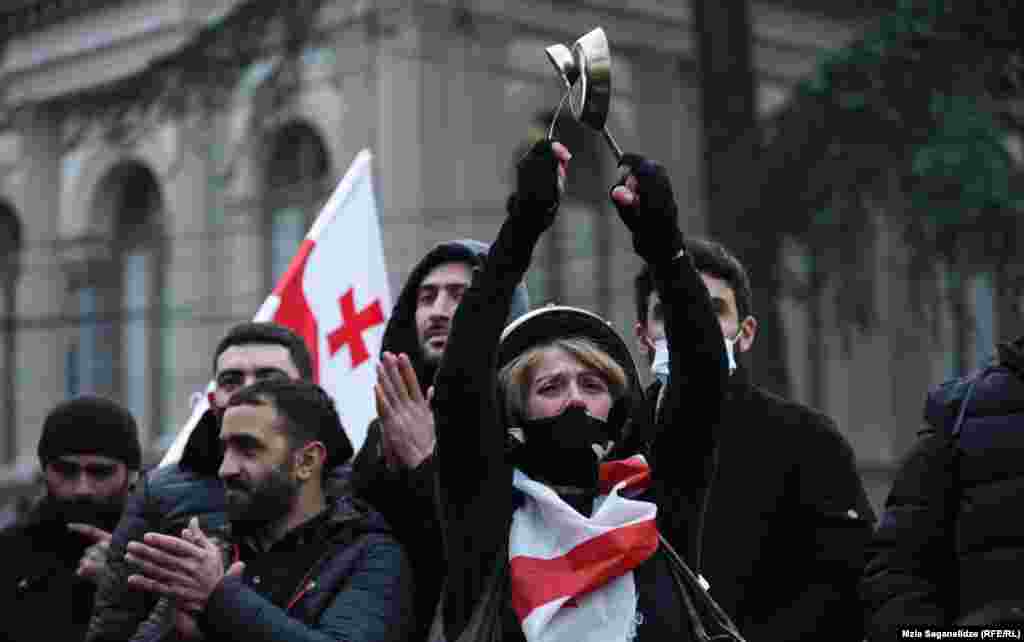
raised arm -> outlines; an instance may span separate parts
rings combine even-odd
[[[659,489],[659,525],[674,547],[696,566],[696,541],[703,504],[714,467],[715,429],[720,419],[723,397],[728,378],[728,365],[723,336],[706,287],[685,251],[683,237],[678,224],[678,211],[664,167],[636,155],[628,154],[623,156],[624,177],[612,191],[612,197],[620,216],[632,233],[635,251],[650,265],[662,303],[671,366],[669,380],[655,420],[646,441],[650,443],[653,473]]]
[[[671,455],[659,475],[672,472],[680,483],[692,473],[692,469],[678,466],[682,455],[686,462],[696,464],[709,458],[715,445],[714,429],[720,419],[724,393],[728,378],[728,365],[721,328],[713,312],[707,289],[688,256],[684,254],[669,262],[652,265],[656,286],[661,297],[671,368],[668,383],[656,421],[653,458]]]
[[[496,354],[501,332],[509,314],[513,293],[529,265],[535,244],[554,219],[558,204],[558,178],[569,155],[562,145],[541,141],[521,160],[517,168],[517,193],[508,200],[508,216],[491,248],[483,270],[476,273],[455,314],[444,356],[435,380],[435,391],[432,403],[436,424],[440,511],[449,568],[443,603],[446,638],[455,639],[464,627],[496,562],[496,557],[508,535],[511,512],[512,473],[505,459],[506,438],[496,395]]]

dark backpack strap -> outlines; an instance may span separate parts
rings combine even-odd
[[[660,548],[664,551],[686,612],[695,639],[701,642],[721,641],[726,642],[746,642],[729,616],[708,593],[701,581],[663,536],[659,535]]]
[[[958,411],[956,419],[945,443],[951,476],[951,482],[948,488],[945,501],[946,505],[945,513],[948,525],[954,524],[959,514],[959,500],[960,476],[959,450],[957,444],[966,416],[968,407],[979,381],[989,373],[993,367],[988,367],[974,375],[969,384],[963,400]]]
[[[963,401],[962,402],[955,422],[951,434],[952,439],[956,440],[959,436],[969,403],[974,393],[977,383],[993,369],[990,367],[983,370],[973,377],[969,385]]]

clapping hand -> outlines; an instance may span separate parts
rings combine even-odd
[[[203,533],[197,521],[194,517],[180,538],[151,532],[144,535],[143,542],[133,541],[127,545],[126,561],[138,567],[140,573],[129,576],[128,583],[131,587],[169,597],[177,601],[179,607],[192,612],[198,612],[204,609],[210,595],[225,576],[240,575],[244,569],[243,562],[235,562],[225,573],[223,557],[217,544]]]
[[[414,469],[433,452],[436,441],[434,418],[429,404],[433,389],[429,389],[426,398],[422,393],[417,376],[407,355],[401,354],[397,356],[389,352],[384,352],[378,370],[378,381],[374,388],[378,416],[380,420],[382,442],[385,458],[390,469],[399,467]]]

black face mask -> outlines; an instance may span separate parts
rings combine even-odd
[[[124,506],[125,497],[121,496],[104,499],[60,499],[48,494],[41,502],[39,508],[42,520],[51,524],[61,526],[71,523],[82,523],[89,524],[111,532],[117,525]]]
[[[590,416],[582,406],[571,406],[557,416],[522,422],[525,441],[517,450],[515,461],[527,475],[556,486],[565,486],[589,490],[597,489],[599,457],[592,447],[596,444],[604,448],[611,439],[611,432],[606,422]]]

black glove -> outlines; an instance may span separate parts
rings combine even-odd
[[[507,206],[509,221],[518,232],[534,243],[553,224],[559,203],[558,160],[552,148],[551,141],[545,139],[537,142],[518,162],[516,168],[517,181],[516,192],[509,198]]]
[[[684,247],[683,236],[678,223],[678,210],[665,168],[636,154],[624,154],[619,165],[629,170],[611,189],[624,184],[629,174],[635,176],[637,200],[631,205],[623,206],[612,199],[620,217],[632,234],[634,247],[638,255],[651,265],[673,260]]]

